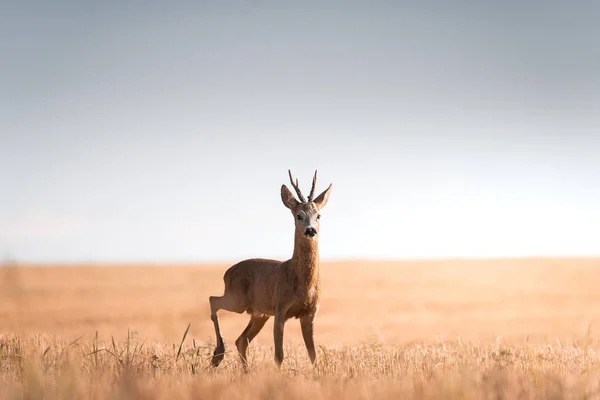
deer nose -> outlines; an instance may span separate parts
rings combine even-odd
[[[310,227],[305,230],[305,235],[307,236],[314,237],[317,233],[316,229],[312,227]]]

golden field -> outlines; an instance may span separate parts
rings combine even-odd
[[[321,263],[322,301],[315,325],[315,339],[318,346],[318,365],[312,369],[302,342],[298,321],[289,320],[284,333],[285,359],[280,371],[273,364],[272,319],[249,347],[250,374],[242,374],[233,342],[247,324],[248,316],[220,311],[219,318],[228,353],[218,369],[209,368],[215,334],[209,315],[208,296],[223,294],[222,275],[229,265],[117,266],[21,266],[0,268],[0,398],[97,398],[159,398],[163,399],[196,398],[313,398],[600,398],[600,259],[508,259],[502,260],[412,261],[357,261]]]

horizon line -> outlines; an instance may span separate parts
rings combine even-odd
[[[360,257],[334,258],[321,258],[320,263],[348,263],[365,262],[388,263],[431,262],[483,261],[538,260],[600,260],[600,254],[596,255],[531,255],[509,256],[477,256],[443,257]],[[10,260],[0,262],[0,267],[56,267],[63,266],[67,267],[88,266],[94,267],[131,266],[207,266],[233,265],[250,258],[233,260],[224,259],[218,260],[175,260],[171,261],[167,260],[154,261],[134,260],[106,260],[88,261],[84,260],[76,261],[24,261]],[[282,262],[287,260],[277,260]]]

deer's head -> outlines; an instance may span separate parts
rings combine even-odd
[[[298,196],[299,202],[293,195],[286,185],[282,185],[281,190],[281,196],[283,203],[293,214],[297,231],[309,239],[315,239],[318,234],[320,226],[320,211],[327,203],[332,185],[330,184],[328,188],[315,198],[313,198],[316,184],[317,170],[315,172],[310,193],[307,199],[302,195],[298,185],[298,180],[294,181],[292,177],[291,171],[288,170],[290,181]]]

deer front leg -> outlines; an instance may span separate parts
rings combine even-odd
[[[280,367],[282,363],[284,355],[283,350],[283,338],[284,326],[286,318],[285,316],[287,309],[281,310],[276,311],[274,321],[274,347],[275,352],[274,357],[276,365]]]
[[[300,318],[301,329],[303,337],[308,353],[311,362],[314,366],[316,362],[316,354],[314,342],[313,329],[313,325],[315,314],[311,313]]]

